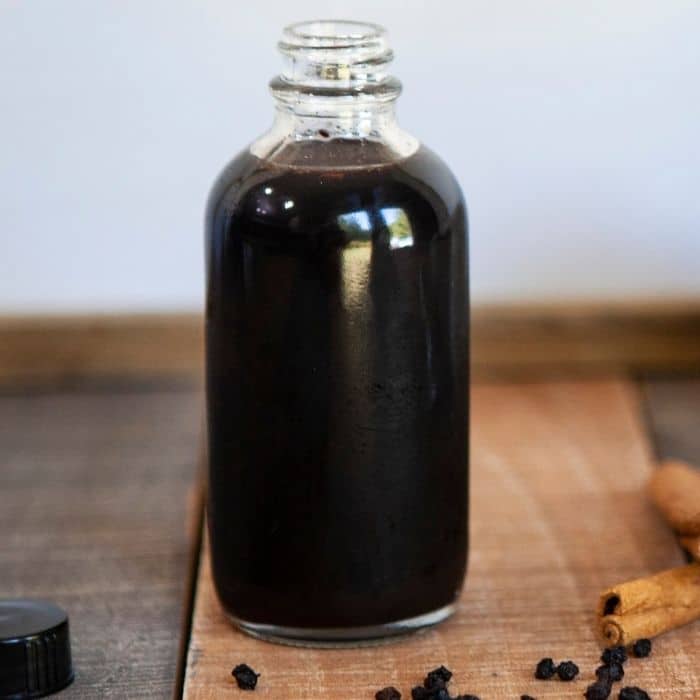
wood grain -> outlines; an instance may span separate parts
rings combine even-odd
[[[254,640],[233,629],[224,618],[213,593],[206,550],[202,556],[187,666],[184,696],[188,700],[243,697],[229,674],[236,663],[246,662],[262,673],[256,697],[310,700],[314,698],[373,699],[375,690],[389,684],[400,688],[406,699],[427,670],[443,663],[455,672],[454,691],[475,693],[483,699],[517,698],[524,692],[538,698],[579,698],[592,679],[600,651],[595,638],[595,608],[599,592],[610,585],[683,563],[671,533],[645,497],[644,487],[653,465],[641,418],[637,388],[623,381],[562,382],[479,385],[473,391],[471,557],[467,583],[454,618],[431,631],[386,646],[362,649],[314,650],[283,647]],[[670,633],[657,641],[652,659],[629,661],[625,681],[648,689],[653,698],[700,698],[700,629],[696,624]],[[532,676],[534,664],[543,656],[575,660],[583,670],[580,679],[570,684],[536,681]]]
[[[188,520],[197,519],[197,501],[193,486],[201,433],[201,399],[197,393],[181,391],[135,391],[123,386],[109,390],[0,396],[0,597],[50,597],[69,612],[76,680],[60,697],[90,700],[117,698],[171,698],[177,684],[176,672],[185,604],[189,559]]]
[[[531,378],[535,375],[607,375],[622,372],[697,370],[700,366],[700,301],[662,303],[653,302],[541,305],[503,305],[475,306],[472,316],[472,364],[474,378]],[[172,378],[179,377],[200,381],[202,374],[202,322],[199,314],[143,314],[126,316],[12,317],[0,318],[0,383],[68,383],[88,377]]]

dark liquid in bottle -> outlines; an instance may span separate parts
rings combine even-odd
[[[207,363],[209,454],[210,462],[208,516],[215,586],[226,611],[244,621],[296,627],[341,627],[375,625],[429,613],[454,601],[465,574],[467,545],[468,395],[468,292],[464,204],[455,181],[437,157],[422,147],[415,155],[394,164],[337,169],[284,167],[243,154],[226,169],[213,189],[207,216]]]

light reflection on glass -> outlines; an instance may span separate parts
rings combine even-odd
[[[397,207],[387,207],[379,210],[379,215],[383,221],[389,234],[390,249],[399,249],[413,246],[414,242],[412,227],[405,210]],[[354,237],[359,237],[363,234],[371,233],[372,223],[369,213],[364,210],[358,210],[338,216],[338,226],[346,233]]]
[[[347,242],[341,253],[341,291],[343,304],[346,308],[361,307],[367,303],[368,288],[371,263],[372,248],[369,234],[372,228],[372,223],[368,212],[364,210],[358,210],[337,216],[338,225],[341,229],[351,240]]]
[[[341,291],[343,306],[347,309],[367,307],[368,295],[372,255],[372,245],[368,242],[360,242],[345,247],[341,254]]]
[[[350,235],[356,235],[370,232],[371,228],[371,223],[369,215],[365,210],[359,210],[343,214],[338,216],[338,225],[344,232]]]
[[[408,247],[414,245],[413,231],[409,220],[404,210],[400,208],[383,208],[380,213],[390,234],[390,249],[396,249]]]

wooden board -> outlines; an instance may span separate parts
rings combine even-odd
[[[236,663],[246,662],[262,673],[256,697],[310,700],[314,698],[373,699],[375,690],[392,683],[410,699],[410,687],[420,682],[426,671],[442,663],[456,672],[452,691],[479,695],[482,699],[517,698],[524,693],[541,698],[580,698],[593,673],[600,652],[594,634],[594,609],[599,591],[609,585],[683,563],[673,537],[645,497],[644,486],[652,466],[637,388],[622,381],[479,385],[473,391],[472,503],[470,572],[455,618],[430,631],[387,646],[361,649],[314,650],[285,647],[254,640],[233,629],[224,618],[213,593],[206,550],[201,561],[183,697],[189,700],[248,697],[236,688],[229,672]],[[629,661],[626,682],[648,689],[653,698],[700,698],[700,623],[659,638],[652,659]],[[583,670],[579,681],[569,684],[537,681],[531,676],[535,662],[544,656],[575,660]]]
[[[677,378],[664,380],[650,380],[645,385],[645,392],[647,399],[651,430],[659,457],[688,460],[700,469],[700,379],[687,379]]]
[[[203,327],[201,314],[174,314],[103,315],[0,317],[0,384],[26,386],[30,384],[41,386],[70,384],[87,378],[132,379],[163,379],[184,378],[189,381],[200,381],[202,373]]]
[[[201,399],[190,391],[137,391],[120,386],[70,393],[40,393],[0,396],[0,597],[47,597],[62,605],[69,612],[76,680],[60,697],[93,700],[109,698],[171,698],[178,684],[177,670],[188,575],[191,531],[187,531],[188,519],[199,522],[193,488],[196,461],[201,437]]]
[[[566,375],[598,375],[625,372],[690,370],[700,368],[700,301],[661,302],[475,305],[472,315],[472,354],[473,376],[478,379]],[[184,378],[200,382],[202,375],[203,326],[200,314],[141,314],[131,315],[0,317],[0,384],[35,383],[65,384],[88,377]]]
[[[666,371],[692,371],[700,368],[700,305],[696,302],[629,302],[631,303],[490,305],[475,308],[473,314],[473,364],[480,378],[524,378],[560,376],[564,377]]]

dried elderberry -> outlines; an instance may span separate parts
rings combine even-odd
[[[557,670],[552,658],[547,657],[542,659],[537,665],[535,672],[535,678],[542,680],[546,680],[553,677]]]
[[[607,700],[610,695],[612,687],[611,685],[603,680],[600,680],[588,686],[584,696],[587,700]]]
[[[239,664],[232,670],[231,674],[235,679],[240,689],[247,690],[255,690],[259,676],[255,671],[246,664]]]
[[[624,687],[620,692],[619,696],[619,700],[651,700],[650,696],[643,690],[637,687]]]
[[[601,656],[601,660],[604,664],[608,665],[614,662],[617,663],[624,664],[627,660],[627,653],[624,646],[617,646],[606,649]]]
[[[559,677],[562,681],[571,681],[579,674],[579,669],[577,665],[571,661],[563,661],[557,668],[557,673]]]
[[[648,639],[640,639],[634,643],[633,648],[633,652],[636,657],[641,658],[647,657],[650,655],[652,648],[652,642]]]
[[[624,676],[624,669],[621,663],[613,662],[608,665],[600,666],[596,671],[596,676],[601,680],[607,680],[610,682],[619,682]]]
[[[441,688],[445,687],[452,677],[452,672],[444,666],[442,665],[439,667],[429,672],[424,680],[424,687],[429,689],[434,688]]]

